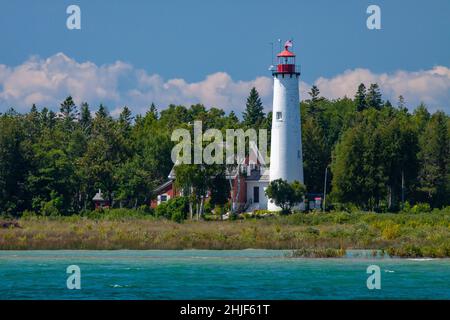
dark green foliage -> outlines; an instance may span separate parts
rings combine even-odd
[[[310,192],[321,193],[323,190],[324,177],[325,169],[329,162],[329,149],[327,148],[325,135],[321,126],[317,122],[315,118],[310,117],[304,120],[302,130],[302,134],[304,161],[304,166],[305,184],[307,185]]]
[[[90,130],[92,122],[92,117],[89,109],[89,105],[86,103],[82,103],[81,110],[80,120],[80,124],[83,130],[85,130],[86,132],[90,132],[87,130]]]
[[[441,207],[450,204],[450,140],[448,122],[448,117],[442,112],[437,112],[431,118],[420,137],[420,151],[418,155],[421,166],[420,165],[419,182],[420,190],[425,193],[426,200],[431,203],[434,207]]]
[[[307,111],[311,116],[317,118],[321,112],[323,112],[322,104],[320,103],[324,101],[324,97],[320,97],[320,91],[318,87],[314,85],[313,85],[310,92],[307,94],[309,94],[311,98],[306,101],[309,103],[309,107]]]
[[[257,91],[253,88],[248,99],[243,124],[233,112],[227,114],[220,108],[207,108],[199,103],[190,107],[171,105],[159,112],[153,103],[145,114],[133,116],[126,106],[117,120],[110,116],[105,106],[100,105],[93,118],[88,103],[81,103],[80,114],[71,96],[62,102],[58,114],[46,108],[41,109],[34,105],[27,114],[19,114],[12,108],[0,116],[0,214],[19,216],[25,211],[51,216],[76,214],[93,208],[92,198],[99,188],[114,208],[139,208],[150,204],[153,189],[166,180],[172,167],[171,152],[173,145],[171,134],[175,128],[191,129],[194,121],[203,121],[203,129],[216,128],[223,132],[230,128],[268,128],[270,140],[271,112],[265,116]],[[331,100],[321,97],[319,88],[312,87],[309,98],[301,103],[303,152],[305,183],[310,193],[323,193],[325,168],[331,164],[327,181],[327,203],[332,207],[352,208],[356,207],[379,211],[406,211],[408,204],[427,203],[432,209],[450,205],[450,117],[442,112],[431,114],[423,103],[410,114],[403,98],[399,97],[398,108],[392,106],[389,101],[383,102],[378,85],[372,84],[368,91],[361,83],[354,99],[346,98]],[[209,206],[222,208],[226,205],[229,187],[224,178],[224,166],[205,166],[180,167],[178,185],[185,190],[190,206],[187,211],[200,217],[204,211],[206,193],[210,191]]]
[[[31,196],[26,187],[26,183],[29,164],[27,157],[27,147],[24,125],[17,116],[7,114],[0,116],[0,213],[16,215],[27,208],[27,201]]]
[[[189,201],[187,197],[178,197],[167,200],[169,201],[160,204],[155,210],[155,217],[161,217],[178,222],[185,220],[189,211]]]
[[[129,108],[124,107],[118,119],[111,117],[104,105],[100,105],[93,118],[88,103],[81,103],[80,115],[72,98],[68,97],[61,105],[59,116],[47,108],[40,110],[34,104],[29,113],[22,116],[12,109],[0,116],[0,214],[18,216],[26,210],[49,216],[75,214],[93,208],[92,198],[99,188],[114,208],[139,208],[150,204],[153,189],[167,180],[167,176],[172,167],[171,152],[173,145],[171,138],[172,131],[179,127],[189,127],[187,123],[197,120],[202,120],[205,128],[240,128],[241,124],[234,113],[227,116],[223,110],[216,108],[206,109],[202,104],[194,105],[189,108],[171,105],[159,114],[153,103],[147,113],[134,119]],[[214,183],[212,199],[215,205],[223,206],[226,200],[223,196],[228,194],[229,185],[225,185],[224,172],[219,170],[212,181],[203,177],[208,189]],[[186,216],[178,214],[178,220]]]
[[[246,108],[243,114],[244,125],[248,127],[257,129],[261,127],[263,123],[265,118],[264,109],[257,90],[253,87],[250,92],[250,94],[247,99]]]
[[[369,109],[363,112],[363,116],[358,123],[344,133],[334,152],[334,160],[332,164],[333,180],[333,194],[339,202],[352,202],[363,208],[374,210],[380,209],[381,201],[387,201],[387,205],[391,210],[397,208],[400,201],[402,189],[402,181],[410,190],[414,185],[417,173],[417,164],[416,153],[418,149],[417,138],[413,127],[407,115],[400,113],[394,116],[386,108],[383,112],[373,109]]]
[[[289,213],[294,206],[302,202],[304,197],[306,193],[306,188],[304,185],[297,181],[290,183],[282,179],[278,179],[270,182],[265,192],[268,198],[272,200],[278,206],[279,206],[284,214]]]
[[[383,102],[381,97],[382,97],[378,84],[374,83],[376,84],[371,84],[367,92],[366,99],[366,103],[368,108],[373,108],[379,110],[382,108]]]
[[[361,111],[365,110],[367,108],[366,95],[366,88],[364,84],[362,82],[359,86],[354,99],[356,107],[356,111],[360,112]]]
[[[66,99],[60,106],[60,111],[67,123],[71,123],[78,115],[77,108],[71,96],[70,96],[66,98]]]
[[[331,193],[327,203],[336,206],[352,204],[364,209],[383,211],[396,211],[401,209],[404,202],[427,202],[434,207],[448,206],[450,177],[448,171],[448,143],[450,139],[448,126],[449,116],[439,112],[431,116],[425,105],[421,104],[411,116],[403,98],[399,98],[398,108],[394,108],[389,101],[383,102],[379,88],[376,84],[372,84],[367,93],[365,86],[361,83],[353,100],[346,98],[330,101],[323,98],[318,99],[320,90],[315,87],[310,91],[311,98],[301,103],[303,154],[305,183],[311,193],[322,193],[324,189],[324,176],[326,166],[331,163],[331,171],[328,176],[327,191]]]

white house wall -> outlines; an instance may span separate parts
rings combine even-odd
[[[265,190],[268,186],[268,182],[266,181],[248,181],[246,182],[247,199],[248,203],[251,203],[250,208],[249,206],[248,211],[256,210],[260,209],[263,210],[267,209],[268,201],[267,203],[268,200],[265,194]],[[254,203],[253,194],[253,190],[255,186],[259,186],[259,205]]]

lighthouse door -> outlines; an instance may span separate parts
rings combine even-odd
[[[253,189],[253,199],[254,203],[259,203],[259,186],[255,186]]]

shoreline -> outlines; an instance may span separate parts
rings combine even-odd
[[[258,252],[268,252],[266,251],[280,252],[280,255],[269,257],[263,257],[263,258],[282,258],[291,259],[320,260],[336,259],[351,260],[398,260],[421,261],[433,261],[450,260],[450,257],[419,257],[413,258],[411,257],[391,256],[387,254],[381,255],[372,255],[371,252],[375,250],[359,249],[347,249],[345,254],[341,256],[330,256],[326,257],[314,256],[291,256],[292,252],[296,249],[257,249],[253,248],[241,249],[193,249],[188,249],[49,249],[34,249],[30,250],[26,249],[0,249],[0,259],[4,253],[5,254],[17,252],[24,253],[28,252],[33,253],[38,253],[42,252],[47,253],[59,253],[63,254],[69,252],[86,253],[86,254],[94,252],[103,254],[114,253],[133,253],[137,252],[142,253],[154,253],[187,252],[185,253],[193,252],[208,253],[215,252],[219,253],[224,252],[232,252],[241,253],[245,251]],[[254,257],[255,258],[262,258],[262,257]],[[376,250],[381,252],[383,250]]]
[[[297,250],[300,256],[340,256],[347,250],[362,250],[382,252],[394,257],[421,258],[425,257],[436,258],[450,257],[450,213],[395,214],[350,213],[339,212],[337,213],[321,213],[297,214],[259,219],[248,219],[232,221],[187,221],[179,223],[150,216],[94,219],[79,216],[61,217],[35,217],[17,220],[18,225],[0,229],[0,250],[133,250],[238,250],[255,249],[278,250]]]

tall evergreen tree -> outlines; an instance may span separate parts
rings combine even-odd
[[[32,114],[37,114],[38,112],[38,110],[35,104],[33,104],[31,109],[30,112]]]
[[[246,126],[257,128],[261,126],[264,121],[265,117],[264,109],[261,100],[257,91],[255,87],[253,87],[250,92],[248,99],[247,97],[246,109],[243,114],[243,119]]]
[[[323,111],[323,110],[320,105],[320,102],[324,100],[324,98],[320,96],[320,91],[318,87],[314,85],[313,85],[310,92],[308,92],[311,98],[308,102],[309,102],[309,104],[308,113],[314,117],[317,117],[319,113]]]
[[[64,118],[67,122],[71,122],[78,117],[77,107],[76,106],[71,96],[68,96],[60,106],[60,111]]]
[[[307,93],[311,96],[311,101],[318,101],[319,99],[320,92],[319,88],[315,85],[314,84],[311,88],[311,91]]]
[[[119,124],[123,125],[124,126],[130,127],[133,119],[131,111],[127,106],[125,106],[119,116]]]
[[[20,120],[17,116],[11,116],[8,113],[0,117],[0,214],[8,214],[16,216],[29,207],[27,200],[29,196],[25,188],[25,184],[30,166],[28,162],[24,146],[25,138],[22,126]]]
[[[366,95],[366,88],[364,84],[362,82],[358,87],[355,97],[356,111],[360,112],[366,109],[367,108]]]
[[[101,118],[107,118],[109,115],[107,108],[102,104],[100,104],[98,111],[96,113],[96,117]]]
[[[424,103],[422,103],[414,110],[413,114],[413,118],[419,133],[423,132],[431,116]]]
[[[159,117],[158,111],[156,105],[152,102],[148,112],[152,114],[153,114],[154,118],[156,119],[160,118]]]
[[[321,126],[317,122],[314,118],[309,117],[302,123],[302,139],[304,168],[305,180],[305,184],[310,192],[315,193],[321,193],[324,189],[324,175],[325,169],[329,163],[329,156],[325,141],[325,136]]]
[[[419,158],[421,166],[419,177],[420,187],[423,192],[425,192],[428,199],[434,207],[441,207],[450,204],[450,144],[449,130],[446,115],[442,112],[437,112],[432,116],[420,138],[420,147]]]
[[[366,99],[366,101],[367,107],[372,108],[376,108],[374,109],[379,110],[382,108],[383,104],[382,97],[378,84],[374,83],[375,84],[371,84],[367,92]]]
[[[398,98],[398,101],[397,106],[399,110],[403,110],[406,109],[406,106],[404,97],[401,94]]]
[[[83,130],[87,130],[90,128],[92,120],[92,118],[89,107],[88,103],[84,102],[85,103],[82,103],[81,107],[80,124],[83,129]]]
[[[133,119],[131,111],[127,106],[125,106],[119,116],[119,122],[118,120],[119,127],[122,131],[122,134],[125,139],[128,139],[131,131],[132,125],[132,121]]]

